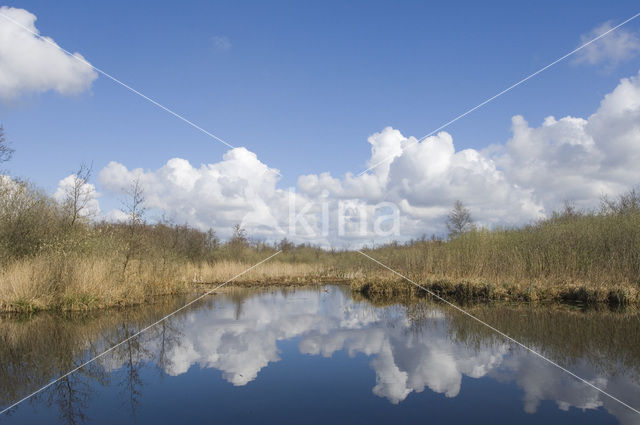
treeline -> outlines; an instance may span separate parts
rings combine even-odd
[[[119,254],[124,271],[132,261],[152,258],[166,262],[174,261],[211,262],[226,260],[252,260],[280,250],[287,253],[298,251],[307,255],[289,255],[290,259],[302,261],[318,256],[321,250],[306,244],[297,245],[285,239],[275,244],[251,239],[239,224],[234,226],[232,236],[223,242],[213,230],[203,231],[186,224],[176,224],[164,219],[150,225],[144,218],[143,193],[135,182],[125,208],[127,219],[119,222],[95,221],[87,208],[82,192],[75,193],[71,188],[64,201],[57,200],[27,181],[15,180],[6,177],[0,178],[0,264],[6,266],[9,262],[40,255],[99,255],[112,257]],[[77,177],[79,182],[85,181]]]
[[[189,292],[202,289],[193,284],[224,282],[279,250],[285,252],[274,263],[243,275],[239,282],[284,282],[319,281],[327,276],[319,265],[320,258],[328,254],[319,249],[306,245],[295,245],[286,240],[273,244],[251,240],[240,224],[234,227],[232,237],[223,242],[213,230],[203,231],[185,224],[175,224],[165,220],[150,224],[145,219],[144,194],[138,181],[132,184],[122,208],[127,217],[119,222],[97,221],[91,210],[92,189],[86,184],[91,170],[82,166],[63,195],[54,198],[29,182],[0,176],[0,311],[33,310],[46,308],[87,309],[145,302],[159,295]]]
[[[201,283],[221,283],[240,274],[237,284],[347,282],[354,290],[373,295],[425,293],[355,251],[324,250],[310,245],[297,245],[285,239],[275,244],[252,240],[240,225],[235,226],[229,239],[222,241],[213,230],[203,231],[185,224],[175,224],[166,220],[150,223],[146,220],[144,193],[139,181],[132,182],[123,205],[123,220],[119,222],[99,221],[92,208],[91,167],[81,166],[62,192],[51,196],[27,181],[0,176],[0,311],[49,308],[86,309],[145,302],[159,295],[202,290]],[[633,190],[616,198],[602,198],[600,208],[587,211],[578,210],[570,205],[548,218],[522,227],[486,229],[474,225],[471,211],[457,201],[447,219],[448,239],[433,237],[367,248],[365,252],[393,269],[437,293],[460,299],[553,300],[595,302],[608,302],[612,304],[640,303],[640,193]],[[12,157],[0,127],[0,163]],[[247,268],[265,259],[279,250],[283,252],[279,256],[244,275]]]
[[[354,290],[374,295],[383,295],[421,292],[355,251],[329,251],[308,245],[295,245],[286,239],[274,244],[251,240],[241,225],[235,225],[231,239],[222,242],[213,230],[205,231],[164,221],[151,224],[144,220],[144,196],[139,184],[134,181],[125,204],[126,220],[117,223],[93,220],[81,189],[70,187],[64,199],[55,199],[29,183],[3,177],[0,185],[0,310],[23,310],[52,307],[79,309],[143,302],[156,295],[191,291],[194,283],[221,283],[279,250],[281,254],[275,259],[239,279],[242,284],[348,282]],[[450,238],[425,238],[369,248],[365,252],[406,276],[440,294],[461,299],[554,300],[617,303],[640,303],[640,194],[633,190],[614,199],[603,198],[599,210],[581,211],[569,205],[549,218],[522,227],[486,229],[473,225],[469,211],[457,202],[449,219]]]

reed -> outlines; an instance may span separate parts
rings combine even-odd
[[[628,202],[629,195],[623,195],[618,202],[609,201],[608,207],[596,212],[579,213],[571,210],[556,214],[549,219],[518,229],[473,229],[448,241],[420,240],[403,245],[393,244],[368,250],[368,254],[434,292],[461,300],[472,299],[495,299],[529,301],[576,301],[588,303],[607,303],[616,305],[640,302],[640,203],[634,193],[635,202]],[[413,293],[417,288],[388,273],[383,273],[373,278],[362,279],[353,284],[355,290],[373,294],[392,294],[399,291]],[[364,269],[364,276],[373,276],[375,268],[370,270]]]
[[[30,184],[0,179],[0,311],[27,311],[45,309],[83,310],[148,302],[161,295],[204,291],[237,276],[234,285],[307,284],[329,282],[350,284],[353,291],[376,297],[395,295],[423,296],[424,292],[356,252],[350,251],[330,251],[307,245],[295,245],[285,240],[276,244],[251,241],[238,225],[230,241],[221,242],[212,231],[204,232],[187,226],[164,223],[147,224],[137,216],[124,223],[93,222],[83,217],[70,220],[68,210]],[[613,305],[640,304],[640,195],[633,191],[615,200],[604,199],[599,211],[577,212],[570,208],[547,219],[519,228],[473,229],[457,234],[448,240],[424,239],[369,248],[365,252],[438,295],[462,301],[483,299],[604,303]],[[279,251],[278,257],[245,273],[248,268]]]

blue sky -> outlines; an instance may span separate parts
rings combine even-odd
[[[615,25],[639,11],[636,1],[598,2],[387,2],[150,2],[16,1],[3,4],[34,13],[38,30],[72,52],[80,52],[88,61],[238,147],[243,146],[257,154],[261,161],[282,171],[279,187],[295,186],[299,175],[329,171],[334,176],[364,170],[370,152],[366,137],[390,125],[406,136],[421,137],[448,120],[580,45],[580,37],[610,19]],[[26,94],[0,105],[0,120],[17,152],[7,167],[12,175],[27,177],[50,191],[81,162],[92,162],[98,172],[112,160],[131,168],[157,169],[173,156],[187,159],[193,166],[219,161],[228,148],[167,114],[100,75],[88,91],[70,97],[51,92]],[[613,66],[579,64],[570,58],[448,128],[457,149],[481,149],[492,143],[505,143],[511,136],[511,117],[520,113],[534,127],[549,115],[587,117],[595,111],[604,95],[614,90],[620,79],[638,74],[639,60],[631,58]],[[116,206],[115,197],[103,193],[101,203]],[[628,31],[638,31],[640,20],[629,23]]]

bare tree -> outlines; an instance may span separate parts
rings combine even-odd
[[[92,166],[88,166],[81,164],[79,168],[73,175],[74,179],[71,186],[67,187],[65,191],[65,197],[63,205],[68,217],[69,226],[73,226],[80,217],[89,215],[93,212],[87,210],[89,202],[93,199],[93,191],[87,184],[92,174]]]
[[[132,183],[127,191],[127,199],[124,203],[123,210],[128,216],[126,229],[127,233],[127,244],[123,268],[123,274],[126,270],[127,266],[132,258],[137,254],[141,247],[142,243],[139,236],[140,229],[144,224],[145,203],[144,190],[138,176]]]
[[[14,151],[10,146],[9,142],[6,139],[4,131],[3,126],[0,125],[0,164],[8,161],[12,158]]]
[[[146,210],[144,205],[145,199],[144,194],[144,190],[139,177],[136,177],[126,192],[127,196],[127,200],[125,201],[123,211],[128,215],[128,224],[133,225],[141,225],[144,221],[143,217]]]
[[[55,402],[59,406],[61,420],[71,425],[82,424],[86,423],[88,418],[86,414],[88,407],[92,391],[89,382],[67,376],[58,382],[50,393],[48,406]]]
[[[633,188],[627,192],[619,195],[618,199],[613,198],[613,199],[605,195],[601,196],[601,213],[606,214],[625,215],[631,213],[636,213],[640,212],[640,186],[637,188]]]
[[[229,245],[234,256],[238,256],[242,254],[244,250],[244,248],[248,246],[248,239],[246,230],[239,224],[235,224],[233,229],[233,233],[231,238],[229,242]]]
[[[455,237],[470,229],[473,225],[473,221],[471,217],[470,210],[464,206],[462,202],[456,199],[453,209],[452,209],[447,217],[446,224],[450,237]]]

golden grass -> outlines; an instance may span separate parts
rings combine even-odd
[[[491,300],[529,302],[560,302],[592,304],[608,304],[612,306],[635,304],[640,304],[640,292],[636,286],[631,284],[601,285],[594,285],[589,282],[552,282],[543,280],[521,281],[489,281],[482,279],[471,279],[446,277],[412,276],[412,280],[428,290],[448,300],[460,302],[469,302],[483,300]],[[384,278],[379,276],[368,278],[357,279],[350,282],[351,289],[373,299],[392,298],[397,296],[408,297],[424,297],[428,295],[425,291],[405,280],[395,276],[388,275]]]
[[[32,311],[48,309],[81,310],[146,303],[156,296],[208,290],[204,284],[219,284],[234,278],[233,285],[245,285],[303,284],[341,281],[320,264],[288,263],[276,261],[265,263],[245,273],[253,264],[241,262],[226,261],[198,264],[184,262],[167,265],[160,263],[136,260],[129,265],[123,274],[121,262],[93,257],[77,258],[57,258],[37,257],[16,261],[0,271],[0,311]]]
[[[121,264],[111,260],[92,257],[78,258],[63,258],[39,256],[15,261],[0,271],[0,311],[30,311],[55,308],[66,310],[80,310],[142,303],[157,295],[181,293],[187,289],[185,282],[175,278],[177,274],[165,269],[162,273],[151,265],[140,262],[134,262],[132,267],[124,275]]]
[[[194,264],[190,262],[166,263],[134,260],[123,274],[121,262],[97,257],[61,258],[39,256],[34,258],[16,261],[0,271],[0,311],[31,311],[51,309],[70,310],[88,310],[116,306],[134,305],[149,302],[162,295],[207,291],[213,285],[224,283],[231,279],[234,286],[300,285],[324,283],[348,283],[353,291],[374,299],[397,296],[410,297],[425,297],[424,291],[388,271],[377,268],[373,265],[359,266],[351,269],[318,263],[295,263],[273,260],[244,273],[253,264],[226,260],[213,263]],[[634,284],[595,284],[590,281],[537,279],[505,279],[499,280],[428,274],[421,271],[401,271],[408,277],[433,292],[448,299],[465,302],[483,300],[584,302],[589,304],[606,303],[613,305],[640,304],[640,292]]]
[[[245,286],[334,282],[349,283],[354,291],[379,296],[398,294],[413,296],[419,293],[418,289],[354,251],[326,251],[309,245],[271,244],[250,241],[240,228],[230,241],[222,244],[214,233],[167,223],[146,224],[133,215],[127,223],[93,223],[87,220],[70,221],[67,209],[35,186],[22,182],[3,183],[0,187],[0,311],[51,309],[82,310],[147,302],[159,295],[201,291],[231,279],[277,251],[276,245],[283,251],[279,256],[238,277],[232,284]],[[579,301],[589,303],[640,304],[640,192],[632,191],[616,200],[604,200],[601,211],[578,212],[570,208],[547,219],[516,229],[473,229],[446,241],[421,239],[407,244],[393,243],[366,251],[373,257],[438,294],[460,300],[490,299],[528,301]]]
[[[126,263],[121,249],[111,249],[110,238],[97,231],[84,239],[84,245],[70,242],[37,254],[7,259],[0,270],[0,311],[23,311],[43,309],[82,310],[148,302],[160,295],[202,291],[236,277],[232,284],[247,286],[313,284],[329,282],[350,284],[353,291],[379,297],[394,295],[424,296],[419,289],[356,252],[330,252],[308,247],[296,247],[241,275],[245,270],[277,251],[269,246],[246,246],[237,252],[226,248],[211,248],[204,257],[172,254],[170,245],[150,242]],[[448,241],[415,241],[407,245],[392,244],[367,251],[371,256],[441,296],[460,301],[487,299],[534,302],[543,301],[606,303],[613,305],[640,304],[640,212],[626,214],[588,215],[556,218],[519,229],[474,230]]]
[[[245,283],[260,284],[283,283],[308,283],[313,281],[318,282],[326,281],[333,278],[322,264],[294,263],[287,263],[274,260],[265,263],[244,273],[247,268],[251,267],[251,264],[226,260],[211,264],[207,263],[200,265],[190,263],[185,266],[183,280],[191,279],[194,283],[222,283],[242,273],[242,275],[234,279],[234,283],[239,284]]]
[[[597,303],[619,305],[640,303],[640,210],[633,209],[625,213],[592,213],[584,214],[568,213],[518,229],[473,230],[447,241],[421,240],[405,245],[393,244],[366,251],[373,257],[437,294],[461,300],[490,299],[524,301],[551,301]],[[356,280],[352,285],[354,290],[381,296],[399,293],[417,293],[418,288],[383,270],[377,264],[360,264],[366,278]]]

